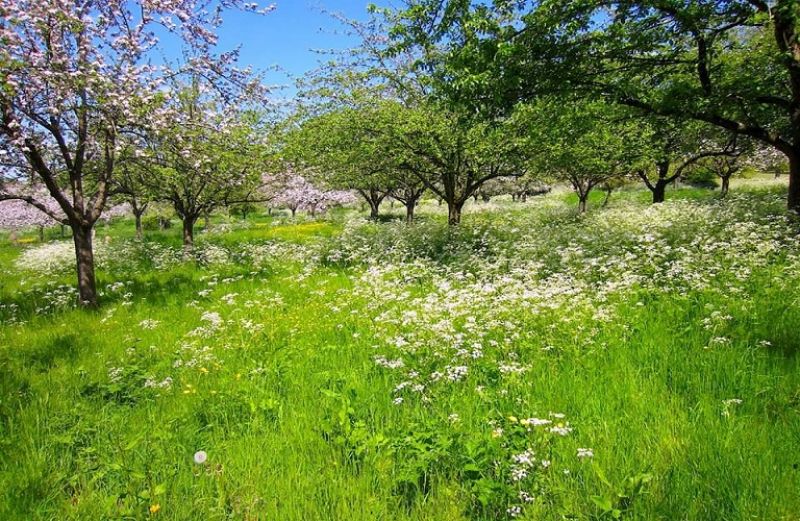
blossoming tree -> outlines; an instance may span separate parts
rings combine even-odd
[[[29,228],[38,228],[40,241],[44,239],[44,228],[63,223],[65,219],[56,201],[48,195],[46,189],[26,186],[16,183],[5,185],[4,193],[16,195],[17,199],[0,200],[0,229],[14,231]],[[35,199],[49,211],[45,212],[27,202],[27,198]]]
[[[272,201],[275,205],[288,209],[294,218],[298,210],[308,211],[313,216],[326,211],[330,208],[338,206],[347,206],[355,203],[356,198],[352,192],[344,190],[322,190],[310,182],[304,177],[295,173],[287,174],[284,186],[277,193]]]
[[[268,164],[268,149],[263,142],[263,132],[255,114],[241,110],[235,103],[231,104],[205,81],[194,77],[190,85],[178,85],[167,104],[174,115],[170,123],[148,135],[145,163],[150,165],[142,179],[155,199],[171,204],[183,225],[183,244],[187,254],[193,249],[195,224],[199,218],[222,206],[256,202],[263,171]]]
[[[233,68],[236,52],[216,56],[212,53],[222,8],[235,8],[257,11],[259,6],[237,0],[174,0],[170,1],[92,0],[37,1],[23,0],[4,0],[0,6],[0,148],[3,154],[1,176],[6,180],[35,176],[47,189],[72,231],[75,248],[79,299],[82,304],[93,307],[97,303],[92,236],[93,227],[103,212],[114,175],[119,151],[127,131],[137,127],[163,125],[169,115],[162,111],[141,110],[158,97],[165,78],[178,72],[154,65],[148,59],[158,47],[157,29],[167,33],[193,51],[188,68],[214,72],[208,77],[232,79],[231,85],[242,86],[248,81],[246,73]],[[32,196],[3,191],[0,199],[24,201],[54,218],[62,218],[40,200]]]

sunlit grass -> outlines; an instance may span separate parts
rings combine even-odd
[[[518,503],[522,519],[583,519],[620,517],[630,519],[795,519],[800,509],[800,302],[796,222],[783,222],[782,201],[767,188],[725,204],[704,190],[686,189],[668,194],[672,201],[650,215],[646,191],[616,192],[605,211],[593,203],[588,217],[576,217],[570,195],[555,194],[519,205],[503,201],[468,206],[461,230],[447,230],[435,201],[423,204],[420,223],[409,229],[398,220],[369,225],[345,212],[319,222],[255,216],[244,222],[219,217],[207,233],[198,233],[198,248],[217,245],[231,258],[224,263],[173,263],[162,269],[144,269],[153,259],[125,258],[98,272],[103,303],[98,311],[81,311],[68,304],[41,312],[54,286],[73,283],[70,269],[56,275],[30,272],[15,262],[28,245],[1,245],[0,340],[0,519],[122,519],[441,520],[509,518]],[[120,220],[98,230],[98,240],[114,248],[133,240],[132,223]],[[528,447],[541,461],[520,484],[510,477],[511,458]],[[154,251],[180,247],[180,229],[147,232]],[[519,421],[531,416],[553,422],[526,432]],[[563,437],[544,430],[564,422],[573,430]],[[663,258],[653,246],[649,234],[672,249]],[[193,455],[201,449],[209,454],[206,464],[194,464]],[[594,458],[577,458],[578,448],[591,448]],[[717,251],[708,245],[731,242],[730,249]],[[536,498],[528,503],[518,498],[520,489]],[[746,230],[773,231],[748,238]]]

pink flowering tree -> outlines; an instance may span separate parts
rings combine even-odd
[[[264,167],[269,161],[269,149],[263,138],[265,131],[256,114],[242,108],[243,98],[232,99],[221,95],[207,82],[195,76],[190,85],[175,84],[176,89],[167,102],[175,115],[169,124],[149,134],[145,162],[149,165],[142,181],[156,200],[171,204],[182,224],[184,249],[188,257],[194,247],[194,226],[200,217],[207,216],[217,208],[251,204],[260,200],[258,192]]]
[[[97,302],[92,235],[93,227],[105,209],[121,148],[128,132],[145,126],[158,128],[170,118],[168,111],[156,109],[165,78],[181,72],[152,64],[150,58],[158,48],[157,30],[181,41],[192,57],[185,68],[203,72],[218,81],[220,89],[252,88],[248,72],[234,68],[236,52],[216,56],[212,53],[223,8],[235,8],[257,11],[259,6],[237,0],[3,0],[0,4],[0,174],[4,180],[37,178],[60,207],[57,213],[40,199],[28,194],[0,192],[0,199],[24,201],[55,219],[64,219],[72,230],[75,247],[79,298],[82,305],[95,306]]]
[[[344,207],[350,207],[358,204],[358,198],[352,191],[346,190],[332,190],[325,192],[327,208]]]
[[[304,209],[318,197],[319,191],[303,177],[297,174],[290,174],[283,188],[274,199],[274,203],[279,207],[288,209],[294,218],[298,209]]]
[[[312,217],[326,212],[331,208],[356,204],[359,201],[353,192],[342,190],[330,190],[326,191],[312,186],[307,193],[303,207]]]
[[[322,190],[310,182],[304,177],[295,173],[286,174],[286,180],[284,186],[277,194],[273,201],[275,205],[289,210],[294,218],[298,210],[307,211],[313,216],[325,212],[332,207],[353,205],[357,202],[356,196],[351,191],[335,190]]]
[[[40,241],[44,239],[44,228],[64,223],[65,219],[57,203],[47,192],[43,187],[31,187],[16,183],[9,183],[4,188],[4,193],[19,195],[19,199],[0,200],[0,229],[15,231],[30,228],[38,228]],[[49,211],[45,212],[26,202],[25,198],[34,198]]]
[[[281,194],[286,188],[288,182],[292,176],[288,173],[279,173],[270,172],[262,174],[260,183],[257,189],[257,195],[262,203],[266,204],[269,212],[271,213],[272,209],[277,203]]]
[[[784,154],[774,148],[762,146],[753,151],[747,160],[747,166],[764,173],[772,174],[775,178],[779,178],[783,174],[789,174],[789,163]]]
[[[128,203],[124,203],[113,204],[109,204],[106,208],[101,215],[100,219],[106,223],[111,221],[115,219],[127,217],[132,214],[131,207]]]

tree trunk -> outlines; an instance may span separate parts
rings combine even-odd
[[[585,213],[587,210],[587,206],[588,194],[586,195],[579,195],[579,203],[578,208],[580,213]]]
[[[370,214],[370,219],[375,220],[377,220],[379,216],[379,211],[380,201],[376,201],[372,199],[369,200]]]
[[[39,235],[39,240],[40,242],[44,242],[45,238],[44,233],[44,226],[40,226],[38,227]]]
[[[473,197],[475,203],[477,203],[480,196],[480,194],[476,192],[477,193],[474,193],[472,197]]]
[[[603,208],[607,207],[608,204],[613,190],[610,188],[606,188],[605,193],[606,191],[606,196],[603,202],[601,207]]]
[[[193,251],[193,245],[194,227],[197,217],[192,217],[186,216],[183,220],[183,240],[184,256],[187,257],[191,255]]]
[[[798,150],[789,157],[789,183],[787,203],[788,209],[795,212],[800,213],[800,150]]]
[[[652,201],[654,204],[659,203],[663,203],[665,200],[665,193],[668,182],[663,179],[658,179],[653,186],[652,191]]]
[[[76,224],[71,226],[72,230],[76,256],[77,278],[78,282],[79,304],[85,307],[97,307],[97,297],[95,273],[92,240],[93,230],[93,226],[83,226]]]
[[[297,208],[290,208],[292,218],[294,219],[296,215],[296,212]]]
[[[406,222],[410,224],[413,222],[416,203],[416,200],[409,200],[405,203],[406,211]]]
[[[730,176],[723,176],[721,179],[721,190],[720,194],[723,198],[728,194],[730,186]]]
[[[452,226],[460,224],[462,210],[464,202],[452,202],[448,201],[448,224]]]
[[[135,219],[136,240],[143,240],[142,214],[137,212],[134,213]]]

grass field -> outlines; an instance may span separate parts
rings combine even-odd
[[[608,207],[577,216],[572,195],[554,194],[519,204],[506,201],[468,206],[459,229],[447,229],[441,207],[426,202],[414,227],[391,217],[373,224],[354,212],[339,212],[317,222],[259,215],[245,222],[219,218],[207,233],[200,233],[194,262],[182,260],[179,229],[149,232],[144,242],[133,241],[132,223],[123,220],[99,229],[96,240],[102,305],[95,313],[74,308],[71,243],[54,230],[43,245],[31,234],[21,246],[0,238],[0,520],[134,519],[395,520],[530,519],[799,520],[800,509],[800,225],[785,215],[782,186],[736,186],[725,202],[705,190],[670,191],[666,205],[650,206],[643,191],[615,193]],[[193,459],[200,450],[208,456],[202,464]]]

